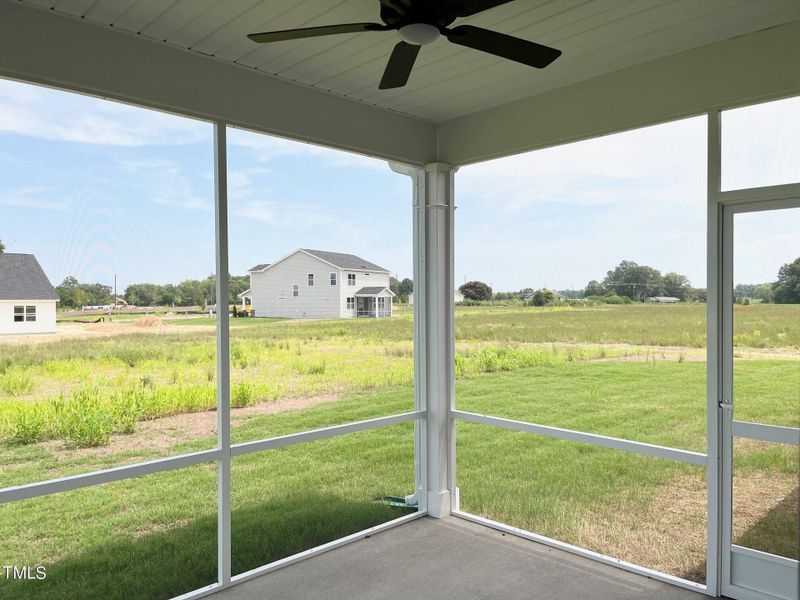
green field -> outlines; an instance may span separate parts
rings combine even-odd
[[[472,307],[457,310],[457,405],[461,409],[698,451],[705,451],[705,305],[584,307],[580,308]],[[159,330],[137,329],[135,320],[108,337],[0,346],[0,488],[213,447],[213,430],[196,425],[216,404],[214,321],[195,318],[165,323]],[[705,472],[699,467],[464,423],[457,425],[458,479],[463,509],[697,581],[704,579]],[[215,579],[216,483],[213,465],[177,471],[0,506],[0,564],[47,564],[48,579],[37,582],[0,582],[0,598],[164,598],[208,584]],[[413,349],[409,316],[386,320],[328,321],[233,320],[231,342],[235,443],[410,410],[413,404]],[[386,495],[405,495],[413,489],[413,442],[410,424],[240,457],[233,464],[233,570],[240,572],[403,514],[373,500]],[[800,306],[736,306],[736,398],[738,419],[800,426]],[[745,518],[735,534],[751,547],[797,556],[797,450],[745,443],[737,448],[735,484]],[[756,502],[767,490],[773,503]]]

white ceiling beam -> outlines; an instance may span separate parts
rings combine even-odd
[[[47,85],[211,120],[221,119],[233,125],[409,164],[425,164],[436,160],[436,129],[432,123],[346,99],[161,43],[42,10],[0,0],[0,76]]]
[[[800,94],[800,20],[787,24],[677,54],[555,90],[440,123],[438,127],[439,161],[461,165],[698,114],[712,108],[727,108],[756,101]]]

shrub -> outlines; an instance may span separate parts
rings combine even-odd
[[[78,447],[90,447],[103,445],[107,443],[114,429],[115,423],[112,406],[102,398],[99,391],[95,388],[85,388],[74,392],[70,398],[61,405],[60,413],[57,423],[58,435],[70,445]]]
[[[146,399],[146,392],[144,386],[137,386],[137,387],[125,389],[120,393],[113,396],[111,402],[112,416],[114,424],[114,431],[121,433],[133,433],[139,420],[142,418]]]
[[[250,382],[241,382],[232,387],[230,403],[232,407],[241,408],[254,404],[256,399],[255,388]]]
[[[12,411],[6,427],[8,430],[7,436],[11,441],[24,444],[28,444],[38,442],[47,438],[47,416],[41,405],[33,403],[26,403],[16,406]]]

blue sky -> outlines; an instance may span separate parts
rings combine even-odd
[[[0,236],[10,252],[34,252],[55,284],[72,274],[82,281],[111,284],[116,273],[119,289],[138,281],[165,283],[206,276],[214,271],[212,128],[207,123],[64,92],[0,79]],[[705,285],[705,119],[700,117],[464,167],[456,174],[456,280],[481,279],[500,290],[547,286],[555,288],[581,287],[625,259],[688,275],[695,285]],[[411,275],[411,180],[391,172],[384,161],[239,130],[229,130],[229,183],[231,272],[241,274],[256,263],[273,261],[300,246],[359,254],[404,277]],[[800,100],[726,113],[725,185],[729,187],[791,181],[800,171]],[[789,217],[749,219],[736,227],[742,241],[737,277],[748,283],[772,280],[780,265],[800,255],[800,208]]]

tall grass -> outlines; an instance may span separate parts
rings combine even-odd
[[[12,367],[7,369],[0,376],[0,390],[11,396],[18,396],[29,393],[33,390],[34,385],[31,373],[26,369],[18,367]]]
[[[187,324],[185,334],[156,334],[141,332],[91,340],[64,340],[52,343],[4,345],[0,359],[0,438],[27,443],[60,437],[72,445],[102,444],[113,432],[132,432],[140,420],[216,408],[216,351],[213,331],[205,327],[192,331]],[[276,399],[409,385],[413,380],[413,349],[411,316],[377,320],[283,321],[264,322],[254,319],[232,329],[231,352],[232,383],[231,405],[242,407]],[[458,308],[456,320],[456,376],[465,377],[479,374],[608,358],[653,350],[656,345],[702,346],[705,342],[705,305],[656,306],[625,306],[536,308],[520,306]],[[736,344],[760,348],[800,347],[800,306],[736,306]],[[56,427],[58,405],[62,407],[61,427]],[[649,346],[638,351],[635,344]]]

